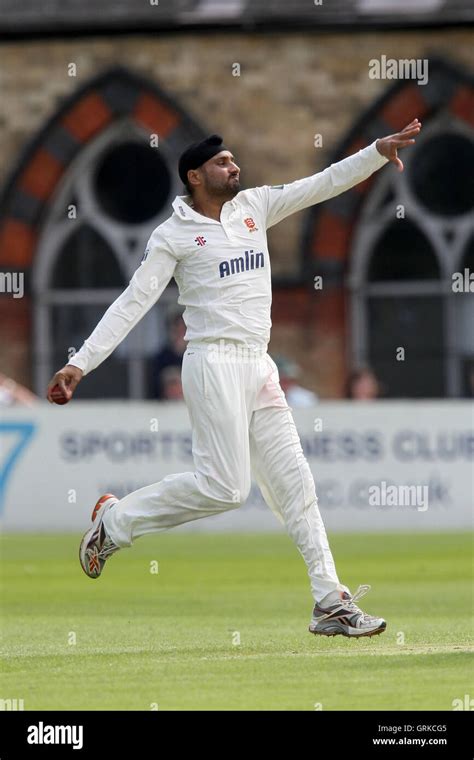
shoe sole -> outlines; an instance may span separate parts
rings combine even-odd
[[[329,637],[340,635],[351,639],[365,637],[371,637],[383,633],[386,629],[386,624],[372,631],[364,632],[356,634],[350,634],[343,631],[336,631],[312,630],[311,627],[308,628],[309,632],[315,635],[321,635]]]
[[[93,575],[88,572],[86,568],[86,557],[85,552],[87,545],[96,529],[97,525],[95,522],[98,516],[100,520],[109,507],[105,503],[111,498],[118,499],[112,494],[106,494],[101,496],[94,507],[91,516],[92,526],[84,535],[81,541],[79,549],[79,558],[82,569],[89,579],[96,579],[100,576],[102,569],[99,563],[99,571],[97,574]]]

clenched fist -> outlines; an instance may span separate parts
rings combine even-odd
[[[83,374],[82,370],[72,365],[67,364],[53,376],[48,385],[47,392],[47,398],[51,403],[55,403],[61,405],[68,403],[71,399],[77,386],[82,378]]]

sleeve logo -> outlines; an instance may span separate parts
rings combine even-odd
[[[245,223],[250,232],[258,231],[258,229],[253,219],[254,218],[249,217],[244,219],[244,223]]]

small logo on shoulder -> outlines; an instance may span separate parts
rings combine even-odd
[[[244,219],[245,226],[246,225],[250,232],[258,231],[258,229],[252,217],[248,217]]]

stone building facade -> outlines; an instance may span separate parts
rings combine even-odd
[[[244,186],[282,183],[315,173],[380,136],[396,131],[416,116],[421,119],[431,140],[439,140],[440,130],[456,133],[455,157],[474,139],[473,36],[471,28],[450,27],[412,30],[250,31],[209,30],[193,34],[177,32],[20,39],[1,42],[0,89],[3,98],[0,119],[0,271],[25,273],[25,293],[21,299],[0,293],[0,370],[39,393],[50,370],[71,345],[53,346],[41,334],[55,329],[58,312],[47,311],[54,282],[46,283],[54,263],[47,258],[63,234],[57,204],[63,202],[64,224],[81,182],[81,161],[94,162],[94,149],[119,123],[129,120],[145,142],[157,134],[169,172],[170,194],[180,190],[173,178],[179,149],[196,136],[217,132],[223,135],[240,163]],[[294,215],[269,232],[274,288],[272,352],[289,356],[302,367],[301,383],[326,398],[342,398],[349,369],[357,363],[378,360],[371,348],[381,337],[371,333],[367,318],[378,321],[382,312],[370,309],[362,299],[364,267],[352,258],[364,259],[364,248],[378,244],[364,241],[363,225],[377,215],[377,196],[388,192],[393,219],[397,218],[396,190],[390,188],[390,178],[375,193],[377,178],[364,183],[337,200]],[[415,383],[413,396],[466,395],[472,343],[469,338],[458,350],[459,362],[450,368],[446,355],[456,349],[439,346],[439,383]],[[473,258],[468,203],[445,214],[435,201],[425,207],[453,224],[446,232],[446,246],[459,239],[456,267]],[[370,61],[386,59],[428,60],[429,78],[425,85],[411,79],[370,78]],[[123,282],[138,263],[148,224],[142,218],[132,236],[120,226],[124,246],[131,244],[126,265],[122,269]],[[445,296],[448,272],[440,262],[437,275],[414,278],[431,280],[425,297],[435,299],[426,312],[412,316],[424,322]],[[388,378],[400,371],[394,355],[399,337],[394,326],[393,356],[380,357],[380,369],[391,396],[410,395],[401,379],[391,387]],[[462,310],[446,304],[447,318],[439,327],[440,337],[473,307],[464,305]],[[390,165],[378,174],[393,177],[397,170]],[[413,238],[413,257],[424,247]],[[77,224],[85,208],[80,208],[70,224]],[[437,221],[426,221],[426,230],[435,230]],[[314,288],[316,276],[322,276],[322,289]],[[115,233],[111,228],[108,245],[112,247]],[[97,310],[105,304],[96,297]],[[119,291],[121,277],[113,285]]]

